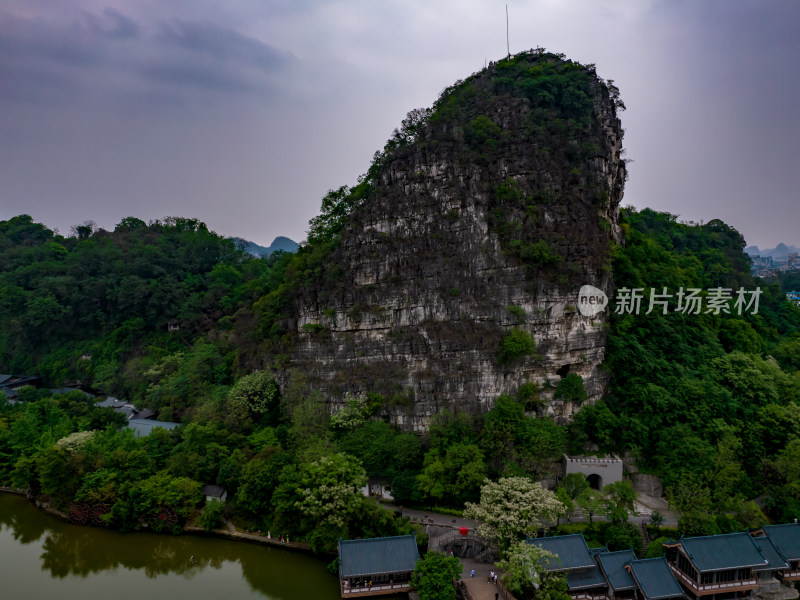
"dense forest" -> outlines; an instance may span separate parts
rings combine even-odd
[[[413,139],[418,128],[454,109],[467,86],[447,88],[432,110],[412,112],[356,186],[332,191],[323,200],[321,215],[311,221],[308,241],[295,253],[276,252],[268,258],[254,258],[195,219],[169,218],[148,223],[129,216],[109,232],[82,224],[67,238],[22,215],[0,223],[0,368],[1,372],[39,375],[47,388],[77,383],[99,396],[113,395],[155,410],[160,420],[181,422],[181,427],[136,439],[121,417],[80,392],[54,395],[46,389],[24,388],[13,405],[0,395],[0,484],[30,489],[61,509],[75,502],[108,505],[104,522],[121,529],[133,528],[167,504],[188,519],[201,501],[202,484],[217,483],[229,491],[228,510],[249,527],[306,539],[315,549],[330,549],[340,537],[404,534],[412,526],[354,491],[373,476],[388,482],[397,504],[457,508],[478,500],[485,478],[522,477],[537,480],[554,474],[563,452],[630,452],[641,470],[660,476],[688,534],[736,530],[766,519],[787,520],[800,514],[800,310],[786,302],[778,285],[752,279],[742,235],[718,220],[702,225],[682,224],[671,214],[625,209],[620,218],[625,242],[609,250],[617,289],[762,288],[758,313],[685,314],[671,309],[665,314],[611,314],[605,363],[610,379],[605,401],[583,407],[566,427],[545,416],[536,385],[523,385],[513,395],[501,396],[485,414],[443,413],[435,417],[425,437],[398,430],[381,417],[381,396],[353,397],[336,414],[296,375],[283,390],[275,383],[275,371],[288,368],[284,354],[286,313],[294,290],[331,269],[325,263],[351,213],[367,199],[382,164]],[[583,71],[570,65],[543,67],[527,93],[542,105],[536,115],[563,131],[578,131],[586,121]],[[585,397],[579,376],[567,375],[555,391],[579,400]],[[520,254],[498,229],[507,251],[519,260],[540,260]],[[505,77],[522,67],[513,59],[501,64]],[[596,512],[597,499],[586,495],[577,503]],[[208,507],[200,518],[212,524],[221,517]],[[567,504],[579,494],[563,490],[560,496]],[[479,150],[486,142],[477,131],[474,142]],[[563,104],[561,118],[551,112]]]
[[[690,314],[678,312],[674,298],[666,315],[658,309],[650,314],[613,314],[608,341],[606,366],[611,377],[605,400],[580,411],[572,426],[571,448],[577,452],[588,441],[607,451],[632,452],[642,469],[660,476],[676,506],[693,517],[693,533],[711,533],[743,525],[754,507],[746,501],[756,498],[771,518],[786,522],[800,513],[800,311],[786,299],[778,285],[752,279],[741,234],[718,220],[699,226],[678,223],[674,216],[645,209],[639,212],[628,210],[624,216],[625,245],[617,247],[613,261],[616,287],[677,290],[681,288],[763,290],[757,315],[751,311]],[[739,515],[739,522],[726,523],[734,515]]]

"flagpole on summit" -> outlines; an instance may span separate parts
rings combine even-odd
[[[510,58],[510,54],[509,33],[509,26],[508,11],[508,7],[506,3],[505,7],[506,13],[506,22],[507,28],[506,26],[507,32],[506,30],[507,36],[507,57]]]

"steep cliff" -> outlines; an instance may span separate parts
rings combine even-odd
[[[351,193],[328,211],[345,224],[317,277],[293,294],[288,336],[291,349],[288,362],[337,409],[347,394],[380,393],[392,422],[420,431],[440,409],[473,412],[488,411],[497,395],[514,392],[528,382],[538,389],[540,412],[567,419],[578,406],[553,396],[558,382],[569,373],[581,375],[590,402],[602,396],[607,377],[598,369],[604,357],[604,312],[592,318],[577,313],[578,289],[586,283],[611,293],[610,247],[619,237],[617,218],[625,177],[616,89],[597,78],[594,69],[539,50],[500,61],[446,90],[432,109],[413,111],[376,161],[356,199]]]

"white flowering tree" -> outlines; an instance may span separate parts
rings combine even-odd
[[[280,477],[281,482],[272,497],[272,503],[276,511],[275,527],[281,527],[283,531],[290,530],[303,535],[316,551],[332,547],[339,538],[347,535],[347,522],[363,500],[360,489],[367,481],[365,471],[357,458],[344,453],[328,455],[296,468],[291,466],[283,469]]]
[[[56,442],[56,446],[71,455],[75,455],[82,450],[87,443],[93,438],[94,431],[80,431],[72,433]]]
[[[344,453],[339,453],[329,456],[324,456],[304,467],[301,476],[301,487],[296,491],[301,498],[295,505],[305,515],[320,525],[343,526],[354,505],[362,498],[359,490],[367,481],[365,471],[357,459]]]
[[[357,397],[347,394],[345,398],[345,403],[330,419],[331,426],[336,429],[349,430],[354,429],[364,424],[372,412],[372,410],[368,403],[367,399],[362,397]]]
[[[524,541],[515,541],[508,547],[502,560],[498,561],[497,566],[504,571],[503,582],[509,590],[518,595],[524,595],[531,590],[541,585],[546,563],[557,560],[557,556],[537,546],[528,544]]]
[[[505,477],[496,482],[486,481],[481,489],[480,503],[467,503],[463,516],[480,521],[478,532],[485,540],[497,542],[502,552],[508,549],[512,543],[526,536],[535,536],[542,521],[553,521],[566,513],[565,506],[560,502],[552,491],[543,488],[541,484],[524,477]]]
[[[227,412],[226,425],[231,429],[237,430],[250,429],[253,423],[265,421],[272,424],[277,420],[280,397],[278,386],[271,374],[266,371],[257,371],[240,378],[229,391],[227,397]]]

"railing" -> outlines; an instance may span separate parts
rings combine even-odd
[[[757,587],[757,579],[739,580],[731,582],[720,582],[705,584],[701,584],[694,580],[678,569],[674,565],[670,564],[671,569],[677,578],[697,592],[708,592],[724,590],[735,588]]]
[[[781,575],[780,571],[778,572],[782,580],[787,581],[791,581],[800,580],[800,569],[793,570],[784,570]]]
[[[386,594],[391,593],[394,591],[408,591],[410,588],[410,582],[401,582],[397,583],[373,584],[372,586],[352,587],[346,587],[342,586],[341,591],[343,597],[349,597],[373,595]]]
[[[437,548],[460,541],[475,541],[484,543],[482,539],[476,534],[470,531],[465,535],[461,534],[457,531],[454,531],[437,537],[431,540],[432,544],[431,548]]]

